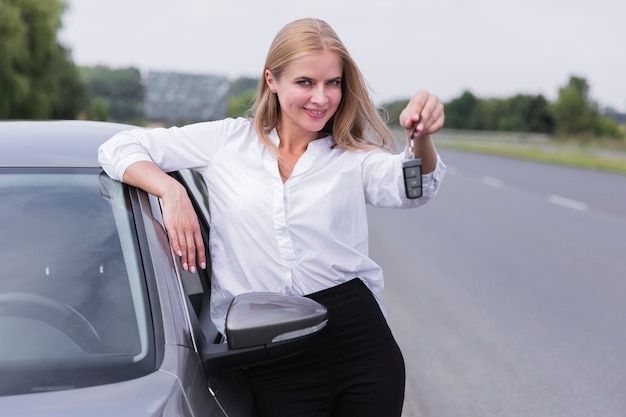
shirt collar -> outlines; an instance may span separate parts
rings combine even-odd
[[[330,149],[336,144],[331,134],[327,134],[326,136],[319,139],[313,141],[308,144],[308,149],[322,150],[322,149],[326,148]],[[279,139],[277,129],[273,128],[269,133],[269,137],[273,143],[277,146],[279,145]]]

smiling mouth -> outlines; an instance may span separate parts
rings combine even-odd
[[[313,117],[317,118],[321,118],[326,114],[326,110],[316,110],[305,108],[305,111],[310,115]]]

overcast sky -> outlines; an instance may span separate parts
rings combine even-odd
[[[308,0],[65,0],[69,6],[59,40],[72,51],[73,60],[79,65],[103,64],[113,67],[134,66],[146,72],[150,70],[221,75],[232,79],[242,76],[260,77],[269,43],[281,27],[299,17],[317,17],[326,20],[338,33],[359,65],[377,103],[406,98],[417,90],[426,89],[439,95],[443,102],[455,98],[467,89],[480,98],[509,97],[518,93],[542,94],[551,102],[573,74],[582,77],[590,84],[590,96],[603,107],[610,106],[626,113],[626,0],[440,0]]]

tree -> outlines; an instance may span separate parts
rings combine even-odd
[[[88,107],[85,111],[84,115],[87,120],[100,121],[105,121],[109,120],[108,108],[105,103],[101,98],[95,97],[91,99]]]
[[[69,52],[60,46],[61,55],[59,55],[59,61],[56,67],[56,74],[57,78],[56,83],[58,87],[58,94],[55,95],[55,102],[50,117],[54,119],[75,119],[84,105],[85,99],[85,87],[80,78],[79,69],[71,60]]]
[[[399,125],[400,122],[399,118],[402,110],[409,104],[409,100],[400,100],[387,103],[382,106],[382,112],[387,113],[383,115],[383,119],[385,120],[390,124]]]
[[[244,93],[248,94],[251,91],[256,93],[259,83],[259,79],[255,78],[247,77],[241,77],[234,80],[230,83],[230,94],[234,96],[238,96]]]
[[[57,42],[57,33],[61,26],[61,16],[66,6],[61,0],[0,0],[0,87],[0,118],[44,119],[51,118],[74,118],[80,109],[83,98],[83,89],[75,66],[71,60],[69,51]]]
[[[481,107],[483,124],[483,128],[487,130],[521,132],[531,132],[550,133],[552,130],[552,120],[548,103],[546,99],[541,95],[535,96],[519,94],[507,99],[489,99],[484,101]]]
[[[560,135],[583,135],[592,133],[594,125],[599,113],[597,104],[589,98],[589,86],[584,78],[572,76],[567,85],[560,89],[557,100],[552,107],[552,113],[554,120],[556,133]]]
[[[0,52],[0,92],[0,118],[10,118],[14,104],[24,102],[29,92],[30,84],[27,75],[18,69],[26,66],[27,58],[27,27],[21,16],[19,8],[6,0],[0,0]]]
[[[247,77],[241,77],[230,82],[230,88],[228,102],[228,117],[234,117],[247,116],[256,98],[259,79]]]
[[[228,99],[228,116],[234,118],[239,117],[246,116],[253,104],[256,98],[256,90],[246,90],[237,95],[231,95]]]
[[[618,124],[622,124],[626,125],[626,113],[623,113],[614,108],[609,106],[610,107],[605,108],[604,112],[604,116],[608,117],[614,121]]]
[[[103,106],[111,119],[115,121],[124,122],[133,122],[143,118],[144,105],[144,92],[145,90],[140,71],[136,68],[127,68],[115,69],[104,66],[97,66],[93,67],[81,67],[80,71],[82,79],[86,86],[87,96],[91,104],[95,98],[100,100],[99,106]]]
[[[537,96],[528,96],[526,103],[523,110],[525,118],[528,128],[528,132],[547,133],[552,133],[554,127],[554,123],[550,109],[550,104],[542,94]]]
[[[614,120],[609,117],[605,116],[600,116],[595,120],[593,128],[593,132],[596,137],[604,137],[614,139],[621,139],[625,136],[620,127]]]
[[[445,107],[446,113],[446,127],[457,129],[484,129],[483,108],[482,110],[483,103],[469,91],[465,91],[460,97],[449,102]]]

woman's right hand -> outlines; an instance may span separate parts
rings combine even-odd
[[[148,161],[140,161],[129,166],[124,173],[123,182],[134,186],[161,198],[162,203],[164,224],[173,250],[180,258],[183,269],[195,272],[196,268],[206,269],[205,247],[200,230],[198,218],[185,188],[177,181],[168,175],[152,162]]]
[[[197,265],[202,269],[206,269],[206,262],[205,249],[197,216],[190,199],[184,187],[174,180],[176,186],[170,191],[161,197],[163,209],[164,226],[168,234],[173,251],[181,258],[181,264],[183,269],[195,273]]]

